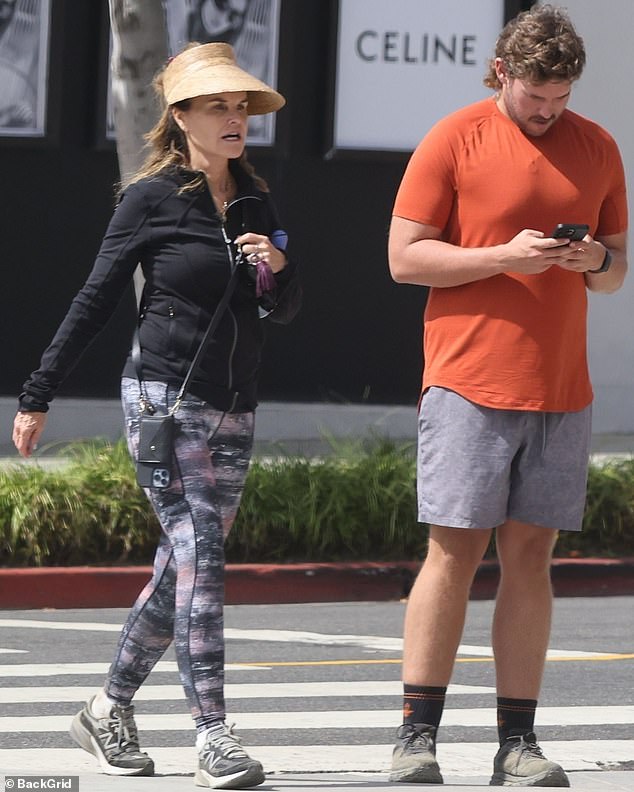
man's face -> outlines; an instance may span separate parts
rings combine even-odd
[[[499,102],[500,109],[528,136],[541,136],[550,129],[566,108],[571,92],[571,81],[548,81],[544,83],[534,83],[519,78],[505,77],[502,83],[502,89]]]

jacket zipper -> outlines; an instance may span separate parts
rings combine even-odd
[[[227,257],[229,265],[229,272],[230,278],[233,274],[234,270],[238,265],[234,258],[232,247],[226,231],[226,213],[232,206],[241,201],[247,199],[262,201],[258,196],[246,195],[235,199],[224,206],[223,211],[220,215],[221,221],[221,229],[227,253]],[[238,339],[238,327],[235,315],[231,309],[231,305],[227,305],[227,314],[231,317],[233,325],[233,340],[227,362],[228,390],[233,390],[233,361]],[[238,394],[234,392],[231,410],[234,408],[237,400]],[[207,186],[208,191],[213,203],[213,198]]]
[[[236,266],[230,241],[226,232],[226,211],[241,198],[235,199],[229,203],[224,205],[222,212],[219,212],[215,206],[214,200],[208,185],[205,179],[205,185],[209,196],[215,209],[221,221],[221,230],[227,254],[227,259],[229,266],[229,277],[233,276],[234,267]],[[233,340],[227,361],[227,366],[228,390],[233,390],[233,363],[234,353],[237,346],[237,338],[238,332],[236,320],[229,304],[226,310],[232,316],[234,330],[233,333]],[[233,393],[232,408],[234,407],[237,399],[237,394]]]
[[[175,316],[175,311],[174,306],[171,302],[168,308],[168,316],[169,320],[168,329],[168,347],[171,352],[172,348],[175,330],[175,324],[174,320]]]
[[[228,386],[229,391],[233,389],[233,362],[235,350],[237,346],[238,334],[237,322],[229,304],[227,307],[227,314],[231,316],[233,324],[233,342],[228,357],[227,364]],[[225,225],[225,214],[222,219],[221,229],[227,252],[230,274],[230,279],[233,274],[234,269],[237,265],[234,259],[231,243],[227,235]],[[235,395],[234,397],[234,406],[235,404]]]
[[[221,220],[222,237],[224,240],[227,251],[227,258],[229,262],[229,277],[231,277],[235,268],[239,266],[234,257],[231,245],[231,241],[227,235],[226,223],[227,221],[227,211],[236,204],[249,198],[256,201],[263,200],[256,195],[243,195],[239,198],[236,198],[225,206],[220,218]],[[233,324],[233,340],[227,361],[227,370],[228,390],[233,390],[233,361],[236,349],[238,345],[238,323],[234,313],[231,309],[231,305],[227,305],[227,315],[230,316]],[[238,394],[234,392],[231,410],[235,407]]]

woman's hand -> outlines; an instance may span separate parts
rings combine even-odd
[[[268,237],[250,232],[248,232],[238,237],[235,241],[237,245],[241,246],[243,252],[250,263],[255,264],[259,261],[263,261],[269,265],[273,273],[277,273],[284,269],[287,262],[286,255],[280,250],[274,246]]]
[[[47,413],[41,412],[18,412],[15,417],[14,422],[12,439],[16,448],[22,457],[26,458],[30,457],[37,446],[39,439],[42,434],[47,418]]]

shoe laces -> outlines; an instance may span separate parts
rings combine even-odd
[[[434,749],[434,741],[433,736],[428,730],[418,730],[415,725],[411,725],[409,732],[403,736],[403,740],[409,751],[426,751]]]
[[[224,722],[209,729],[207,735],[202,751],[202,756],[205,761],[211,755],[219,753],[225,758],[230,759],[238,759],[249,758],[242,746],[239,737],[233,733],[235,723],[228,727]]]
[[[528,753],[535,757],[544,759],[545,758],[541,748],[538,743],[534,732],[530,732],[522,735],[512,735],[507,738],[510,741],[517,741],[518,745],[517,749],[522,753]]]
[[[106,723],[101,729],[108,734],[107,748],[118,748],[121,752],[139,751],[138,731],[133,717],[134,711],[134,706],[123,707],[116,704],[112,709],[108,718],[100,720],[100,724]]]

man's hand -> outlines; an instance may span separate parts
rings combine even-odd
[[[544,272],[552,266],[568,259],[564,257],[569,254],[570,245],[567,239],[556,239],[544,236],[542,232],[529,229],[524,229],[506,244],[504,257],[507,271],[525,274],[538,274]],[[583,244],[576,241],[575,246]]]
[[[583,240],[570,242],[567,247],[567,249],[562,251],[561,258],[563,259],[557,264],[562,268],[571,271],[584,273],[592,270],[596,270],[601,267],[605,254],[606,248],[600,243],[594,240],[587,234]]]

